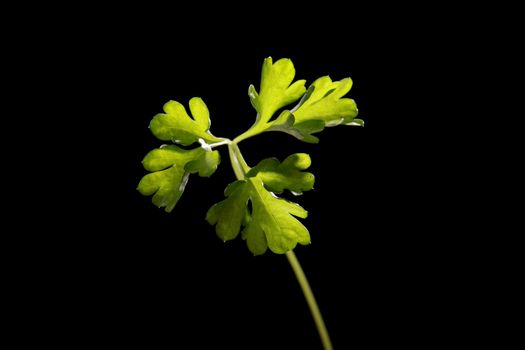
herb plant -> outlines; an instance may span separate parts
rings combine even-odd
[[[275,254],[286,254],[305,295],[325,349],[332,349],[331,342],[309,284],[293,251],[297,244],[305,245],[310,243],[310,235],[307,229],[297,218],[307,218],[307,211],[299,205],[281,198],[277,195],[287,190],[296,195],[312,189],[314,184],[314,175],[306,170],[311,164],[310,155],[303,153],[292,154],[281,162],[275,158],[262,159],[255,167],[250,167],[243,157],[238,145],[242,141],[267,131],[285,132],[302,141],[310,143],[318,143],[319,139],[313,135],[328,127],[343,125],[363,126],[365,122],[356,118],[358,111],[354,100],[342,97],[353,87],[350,77],[334,82],[328,75],[317,79],[306,89],[304,80],[294,81],[295,69],[290,59],[279,59],[274,63],[271,57],[264,59],[259,92],[250,84],[248,91],[250,101],[257,113],[255,122],[250,129],[232,140],[214,136],[210,131],[210,115],[207,107],[201,98],[195,97],[189,101],[190,116],[182,104],[171,100],[163,106],[164,113],[156,114],[148,127],[158,139],[174,143],[150,151],[143,160],[143,166],[149,173],[142,178],[138,186],[140,193],[147,196],[153,195],[152,202],[170,213],[182,195],[191,173],[210,178],[220,164],[220,154],[215,148],[224,145],[228,147],[231,164],[237,180],[229,184],[225,190],[225,199],[213,205],[207,212],[206,219],[215,229],[218,236],[225,241],[234,239],[241,233],[242,239],[246,240],[248,248],[254,255],[261,255],[269,249]],[[299,100],[293,108],[286,109],[276,116],[277,111]],[[191,148],[186,147],[196,143],[200,144]]]

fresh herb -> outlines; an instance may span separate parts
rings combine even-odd
[[[213,148],[227,144],[232,167],[237,179],[226,187],[225,199],[213,205],[208,211],[205,219],[215,227],[217,235],[224,241],[232,240],[240,234],[247,243],[248,249],[255,255],[263,254],[269,249],[274,253],[287,255],[302,288],[315,320],[325,349],[332,348],[324,323],[308,283],[293,251],[297,244],[310,244],[310,235],[307,229],[297,218],[307,218],[307,211],[297,204],[276,196],[286,190],[298,194],[313,189],[315,175],[305,171],[311,164],[310,156],[304,153],[292,154],[281,162],[275,158],[264,159],[251,169],[244,159],[238,146],[241,141],[265,132],[274,131],[287,133],[304,142],[318,143],[319,139],[313,135],[328,127],[340,125],[363,126],[365,122],[356,118],[358,111],[354,100],[344,97],[353,86],[350,77],[334,82],[328,75],[317,79],[306,89],[304,80],[294,81],[295,69],[290,59],[281,59],[274,63],[270,56],[264,60],[259,92],[253,85],[249,86],[248,93],[251,103],[257,113],[255,122],[250,129],[232,140],[215,136],[210,133],[210,112],[201,98],[192,98],[189,102],[191,118],[182,103],[170,101],[164,105],[164,112],[155,116],[150,123],[150,130],[158,139],[187,147],[199,142],[199,145],[190,149],[172,145],[164,145],[148,153],[143,161],[144,168],[151,172],[142,178],[137,189],[144,195],[153,195],[152,202],[170,213],[181,197],[191,174],[208,177],[214,173],[220,162],[220,153]],[[297,102],[293,108],[286,109],[276,116],[276,111]]]

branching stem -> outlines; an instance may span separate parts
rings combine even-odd
[[[243,157],[238,146],[235,142],[233,142],[228,144],[229,155],[233,170],[238,180],[243,180],[246,174],[250,169]]]
[[[227,145],[231,143],[232,141],[228,139],[223,139],[225,140],[215,143],[209,144],[209,147],[212,149],[216,147],[218,147],[223,145]]]

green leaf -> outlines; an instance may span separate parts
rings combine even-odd
[[[291,129],[297,132],[301,136],[297,137],[297,138],[305,142],[310,143],[318,143],[320,139],[310,134],[320,132],[324,129],[325,125],[324,121],[320,120],[309,120],[301,122],[295,123]]]
[[[216,171],[217,167],[220,162],[220,155],[218,151],[208,151],[199,156],[198,158],[187,163],[185,167],[185,170],[192,174],[198,172],[200,177],[209,177]]]
[[[216,234],[224,241],[234,239],[238,234],[242,225],[246,224],[246,218],[247,204],[250,194],[246,189],[247,185],[247,181],[237,181],[228,185],[225,191],[226,199],[212,206],[207,212],[206,219],[211,225],[216,225]]]
[[[314,143],[318,143],[318,138],[310,134],[322,131],[325,127],[329,127],[342,124],[346,125],[363,126],[364,122],[359,119],[355,119],[358,113],[357,107],[354,100],[342,97],[348,93],[352,86],[352,80],[348,78],[338,81],[333,82],[329,76],[325,76],[318,79],[309,87],[306,93],[296,107],[289,111],[282,112],[292,114],[295,122],[292,125],[286,124],[282,126],[276,125],[279,118],[272,123],[268,131],[276,130],[286,132],[305,142]]]
[[[295,75],[295,70],[292,62],[288,59],[281,59],[274,64],[270,56],[263,64],[261,83],[261,90],[258,94],[253,85],[249,87],[248,92],[252,105],[258,112],[257,119],[254,125],[247,131],[233,141],[239,142],[260,133],[268,131],[278,131],[285,132],[305,142],[312,143],[318,143],[319,139],[311,134],[321,132],[324,128],[342,124],[356,126],[363,126],[364,122],[356,118],[358,111],[354,100],[342,97],[348,93],[352,86],[352,80],[348,78],[333,82],[328,75],[315,80],[306,91],[304,87],[304,80],[297,81],[291,85]],[[292,110],[285,110],[276,118],[272,120],[273,114],[279,109],[295,101],[301,98],[298,104]]]
[[[352,86],[352,80],[348,78],[333,82],[329,76],[318,78],[312,85],[314,89],[309,97],[302,104],[292,111],[297,123],[302,123],[311,120],[320,120],[324,121],[326,126],[333,126],[341,124],[347,124],[352,122],[358,113],[357,107],[353,99],[345,98],[341,98],[349,92]]]
[[[298,153],[287,157],[281,164],[277,158],[269,158],[262,161],[248,172],[247,177],[259,176],[262,180],[266,188],[272,192],[281,193],[286,189],[296,194],[300,194],[304,191],[313,189],[315,178],[312,173],[301,171],[308,168],[311,164],[311,159],[309,155],[304,153]]]
[[[306,80],[298,80],[292,84],[295,74],[295,69],[291,59],[281,59],[274,63],[270,56],[264,60],[261,77],[260,91],[258,95],[252,85],[249,89],[249,93],[252,103],[260,115],[260,122],[264,123],[268,122],[276,111],[281,108],[296,101],[304,94],[306,90],[304,86]]]
[[[249,178],[251,193],[251,200],[253,208],[251,216],[251,220],[246,227],[246,231],[244,235],[248,243],[248,247],[253,246],[256,248],[251,251],[256,254],[265,250],[265,248],[258,236],[262,230],[266,238],[267,245],[271,251],[278,254],[282,254],[295,248],[298,243],[305,245],[310,243],[310,235],[306,228],[296,217],[303,218],[307,218],[307,211],[297,204],[279,198],[264,188],[262,180],[259,177]]]
[[[318,143],[320,139],[310,134],[321,131],[325,128],[325,123],[321,120],[310,120],[300,123],[296,123],[294,115],[289,111],[285,109],[277,119],[269,124],[271,126],[265,131],[281,131],[289,134],[297,138],[302,141],[309,143]]]
[[[152,173],[147,175],[142,178],[139,184],[138,189],[141,194],[148,196],[153,195],[152,202],[158,207],[165,207],[165,212],[171,212],[182,195],[186,185],[188,177],[183,168],[175,166],[165,170]]]
[[[181,103],[174,101],[170,101],[165,104],[163,108],[165,113],[157,114],[152,120],[149,127],[153,134],[161,140],[174,142],[183,145],[189,145],[201,139],[208,143],[220,142],[222,140],[214,136],[209,132],[210,124],[209,110],[201,98],[194,97],[189,102],[190,108],[193,118],[188,115],[185,108]]]
[[[341,98],[349,92],[353,84],[352,80],[348,78],[333,82],[329,76],[325,76],[316,80],[312,85],[314,89],[309,97],[299,107],[292,111],[295,117],[297,124],[309,120],[323,120],[327,126],[335,126],[343,123],[346,124],[352,122],[357,115],[358,111],[354,100],[347,98]]]
[[[363,127],[365,124],[364,120],[356,118],[354,119],[353,120],[353,121],[345,125],[355,126],[359,126]]]
[[[146,155],[143,161],[144,168],[152,173],[145,175],[140,181],[137,189],[142,194],[148,196],[153,195],[152,202],[159,207],[165,207],[165,212],[171,212],[184,192],[190,173],[194,173],[198,172],[201,177],[210,177],[215,171],[220,161],[220,156],[218,151],[207,151],[202,148],[198,148],[190,150],[182,149],[174,145],[169,145],[153,150]]]
[[[242,236],[247,242],[249,250],[255,255],[263,254],[268,248],[275,253],[282,254],[294,248],[298,244],[310,244],[310,233],[296,217],[307,218],[307,212],[299,205],[277,197],[271,190],[282,191],[286,189],[298,192],[311,189],[313,185],[313,174],[300,172],[310,166],[310,157],[305,154],[296,154],[289,157],[282,163],[275,159],[265,159],[248,173],[247,179],[237,181],[229,185],[225,191],[226,199],[212,206],[207,213],[206,220],[212,225],[216,225],[216,231],[218,236],[225,241],[233,239],[237,236],[243,227]],[[251,210],[247,203],[251,202]]]

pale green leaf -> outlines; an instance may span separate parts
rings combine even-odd
[[[255,255],[265,251],[265,245],[263,240],[259,236],[261,231],[264,232],[268,248],[273,252],[279,254],[283,254],[295,248],[297,243],[305,245],[310,243],[310,235],[306,228],[296,217],[303,218],[307,218],[307,211],[297,204],[288,201],[277,197],[271,192],[265,189],[262,180],[258,177],[253,177],[248,180],[250,187],[250,198],[253,208],[251,216],[251,220],[246,228],[245,238],[248,242],[252,242],[248,246]]]
[[[308,120],[302,122],[296,123],[289,129],[293,130],[300,135],[298,139],[308,143],[318,143],[319,139],[315,136],[310,134],[320,132],[324,129],[325,125],[324,121],[320,120]]]
[[[245,226],[246,226],[241,233],[242,239],[246,240],[248,248],[252,254],[256,255],[260,255],[265,253],[267,249],[268,245],[266,236],[261,226],[254,224],[250,226],[248,222]]]
[[[348,78],[333,82],[329,76],[318,78],[312,85],[314,88],[308,99],[307,99],[298,107],[292,111],[297,125],[312,120],[322,120],[326,126],[332,126],[351,123],[358,113],[358,111],[354,100],[347,98],[341,98],[349,92],[352,86],[352,80]]]
[[[200,177],[210,177],[215,171],[220,163],[220,155],[218,151],[208,151],[203,153],[198,158],[187,163],[185,167],[185,170],[192,174],[198,172]]]
[[[194,97],[189,102],[190,110],[194,120],[198,124],[204,127],[206,131],[210,129],[211,123],[209,111],[204,101],[200,98]]]
[[[349,123],[346,125],[355,126],[359,126],[363,127],[365,124],[364,120],[356,118],[352,120],[353,121]]]
[[[270,127],[266,131],[282,131],[288,133],[305,142],[312,143],[316,143],[320,140],[311,134],[322,131],[325,127],[329,127],[344,124],[344,125],[363,126],[364,122],[356,117],[358,112],[354,99],[341,98],[348,93],[352,86],[352,80],[348,78],[338,81],[333,82],[330,77],[326,76],[316,80],[309,88],[298,104],[290,111],[284,111],[279,118],[274,121],[269,123]],[[293,115],[294,120],[293,124],[279,122],[282,116],[287,113]]]
[[[204,149],[200,148],[196,148],[191,150],[186,150],[174,145],[165,145],[151,151],[144,157],[142,163],[145,169],[149,171],[157,171],[165,169],[175,164],[183,164],[182,168],[183,170],[185,164],[199,157],[203,153]]]
[[[274,63],[270,56],[264,60],[261,77],[260,90],[258,94],[253,88],[249,88],[249,93],[252,103],[257,110],[260,116],[260,122],[264,123],[268,122],[277,110],[298,100],[304,94],[306,90],[304,86],[306,80],[298,80],[292,84],[295,74],[295,69],[291,59],[281,59]]]
[[[226,188],[225,193],[226,199],[212,206],[207,212],[206,219],[211,225],[216,225],[216,234],[224,241],[234,239],[238,234],[243,223],[246,223],[246,208],[249,196],[249,191],[246,191],[247,183],[246,181],[237,181],[232,183]]]
[[[272,159],[261,162],[259,168],[251,174],[244,180],[237,181],[227,187],[225,194],[227,198],[211,207],[206,218],[209,223],[216,226],[216,231],[219,237],[225,241],[233,239],[237,236],[243,227],[242,236],[247,242],[249,250],[255,255],[263,254],[268,248],[275,253],[282,254],[294,248],[298,244],[310,244],[310,236],[308,231],[296,217],[306,218],[308,212],[298,205],[278,197],[268,188],[287,189],[292,188],[305,190],[313,187],[313,174],[311,182],[308,176],[302,178],[300,170],[306,169],[310,164],[310,158],[301,154],[289,157],[281,164],[276,160]],[[299,179],[301,185],[292,184],[293,178]],[[287,179],[285,175],[286,171],[290,173],[291,178]],[[251,204],[251,212],[248,208],[248,200]]]
[[[187,182],[188,174],[180,167],[175,165],[165,170],[155,172],[144,176],[137,187],[140,193],[146,196],[153,195],[152,202],[158,207],[165,207],[165,212],[171,212],[181,197]]]
[[[280,193],[286,189],[296,194],[313,189],[315,178],[313,174],[308,172],[304,172],[311,164],[311,160],[309,155],[304,153],[298,153],[287,157],[281,164],[277,158],[266,158],[248,172],[247,177],[259,176],[262,180],[266,188],[273,192]]]
[[[324,121],[320,120],[308,120],[300,123],[296,123],[294,115],[289,111],[285,109],[277,119],[268,124],[270,127],[265,131],[281,131],[289,134],[293,136],[302,141],[309,143],[318,143],[320,139],[310,134],[322,131],[324,129],[325,125]]]
[[[210,124],[209,112],[202,99],[195,97],[190,100],[190,108],[193,118],[188,115],[184,106],[178,102],[174,101],[170,101],[165,104],[163,108],[165,113],[157,114],[152,120],[149,127],[153,134],[161,140],[170,141],[184,145],[189,145],[201,139],[208,143],[218,142],[222,140],[214,136],[209,132]]]
[[[265,60],[263,64],[261,79],[261,88],[258,94],[254,87],[250,85],[248,92],[252,105],[258,112],[256,123],[247,132],[236,138],[237,142],[266,131],[278,131],[285,132],[305,142],[312,143],[318,143],[319,139],[311,134],[320,132],[326,127],[341,125],[363,126],[363,121],[355,118],[358,113],[355,100],[343,97],[351,90],[352,80],[348,78],[333,82],[328,75],[315,80],[306,91],[304,87],[304,80],[297,81],[292,84],[295,74],[295,69],[292,62],[288,59],[281,59],[274,63],[270,57]],[[273,114],[278,110],[301,98],[299,102],[292,110],[284,110],[277,118],[273,118]]]
[[[194,173],[198,172],[200,176],[207,177],[213,174],[221,160],[218,151],[207,151],[202,148],[198,148],[190,150],[182,149],[174,145],[169,145],[153,150],[146,155],[143,161],[145,169],[153,172],[144,176],[139,183],[138,189],[140,193],[147,196],[153,195],[152,202],[159,207],[165,207],[165,212],[171,212],[184,192],[190,173]]]
[[[259,110],[258,102],[259,96],[254,86],[251,84],[249,87],[248,92],[248,96],[249,94],[250,101],[254,109],[257,111]]]

